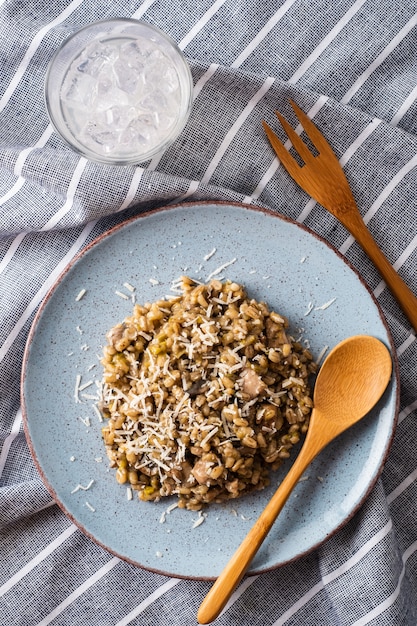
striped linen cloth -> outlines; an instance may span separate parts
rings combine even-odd
[[[74,255],[101,233],[128,217],[177,200],[221,199],[267,206],[311,227],[346,255],[377,296],[393,334],[401,371],[401,404],[397,432],[384,472],[355,518],[316,551],[276,571],[244,579],[215,623],[224,626],[311,626],[416,626],[417,620],[417,337],[374,267],[341,225],[306,196],[279,166],[258,124],[276,109],[290,115],[288,99],[293,98],[324,129],[344,167],[363,216],[383,252],[415,293],[417,289],[417,8],[416,0],[309,0],[124,0],[76,0],[36,1],[0,0],[0,486],[0,623],[20,626],[105,625],[191,626],[196,624],[196,612],[211,583],[170,578],[145,571],[113,557],[81,533],[52,501],[33,464],[22,429],[19,383],[23,351],[32,319],[49,286]],[[71,32],[89,22],[115,16],[134,17],[158,26],[176,41],[190,62],[194,83],[194,106],[187,128],[165,155],[140,167],[107,168],[78,157],[53,132],[43,105],[43,84],[50,55]]]

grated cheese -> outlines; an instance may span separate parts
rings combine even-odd
[[[214,247],[208,254],[204,256],[204,260],[207,261],[215,254],[217,249]]]
[[[93,478],[86,486],[81,485],[83,484],[78,484],[71,492],[72,495],[80,490],[85,491],[89,490],[94,483],[95,482]]]
[[[314,310],[314,306],[312,302],[309,302],[306,312],[305,311],[304,316],[308,316],[311,312],[312,311]]]
[[[206,514],[201,511],[199,511],[197,519],[194,522],[192,526],[192,529],[194,529],[201,525],[205,520],[207,516],[207,514]]]
[[[230,261],[225,263],[217,268],[209,274],[205,282],[209,282],[213,277],[217,276],[224,270],[236,262],[237,260],[238,259],[234,258]]]
[[[86,293],[86,289],[82,289],[78,294],[75,299],[75,301],[79,301],[83,298]]]
[[[94,381],[92,380],[88,381],[88,382],[78,386],[78,391],[80,392],[92,385]]]
[[[81,375],[77,373],[76,380],[74,394],[75,401],[78,403],[80,402],[79,395],[79,390],[81,379]]]
[[[314,308],[316,309],[313,310],[324,310],[331,306],[336,300],[336,298],[334,298],[332,299],[320,306]]]
[[[115,293],[117,296],[125,300],[129,300],[129,297],[125,294],[124,293],[117,290],[116,289]]]

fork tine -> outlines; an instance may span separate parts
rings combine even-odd
[[[281,142],[266,122],[262,121],[263,126],[267,136],[271,144],[279,159],[288,172],[292,177],[296,177],[299,172],[301,168],[293,157],[289,153]]]
[[[293,146],[300,156],[305,163],[314,159],[314,155],[310,151],[309,149],[304,143],[300,137],[283,116],[276,110],[276,114],[282,126],[290,140]]]
[[[337,158],[334,153],[332,149],[327,141],[308,116],[298,106],[294,101],[290,100],[290,103],[296,115],[310,139],[319,152],[319,153],[323,153],[333,157]]]

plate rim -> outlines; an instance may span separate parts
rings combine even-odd
[[[325,543],[350,521],[366,501],[382,473],[392,446],[398,422],[400,403],[400,376],[398,359],[392,334],[380,305],[369,286],[352,263],[329,241],[306,225],[270,208],[227,200],[200,200],[202,201],[182,202],[160,206],[130,217],[113,226],[96,237],[76,254],[59,274],[44,296],[35,314],[25,343],[20,380],[20,394],[23,428],[27,444],[36,468],[44,485],[53,499],[65,515],[82,533],[107,552],[132,565],[160,575],[188,580],[214,581],[217,576],[198,576],[168,572],[161,569],[142,564],[127,556],[122,555],[99,540],[69,511],[60,499],[45,473],[37,456],[34,443],[30,435],[29,419],[26,403],[25,384],[31,348],[41,318],[47,305],[58,287],[72,269],[90,250],[132,223],[156,214],[177,209],[190,209],[209,205],[212,206],[235,207],[264,214],[296,226],[313,237],[332,251],[353,273],[367,292],[376,307],[378,314],[386,333],[393,365],[391,380],[396,383],[394,410],[394,415],[391,425],[391,431],[387,440],[384,455],[377,470],[371,479],[366,490],[347,516],[322,539],[293,556],[273,565],[254,569],[249,568],[246,575],[251,576],[273,571],[294,562],[308,555]]]

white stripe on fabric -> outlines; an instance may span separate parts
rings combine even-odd
[[[0,274],[2,273],[12,258],[19,246],[21,242],[24,238],[26,236],[25,233],[22,233],[15,237],[15,238],[12,242],[7,252],[0,263]]]
[[[113,626],[126,626],[134,619],[139,615],[155,601],[177,584],[181,581],[174,578],[169,580],[157,589],[144,600],[134,609],[121,620]]]
[[[144,0],[144,1],[140,7],[136,12],[132,14],[131,18],[136,19],[140,19],[144,14],[156,1],[157,0]]]
[[[53,28],[64,21],[68,17],[82,4],[83,0],[73,0],[62,13],[61,13],[52,21],[39,30],[33,39],[26,52],[19,66],[3,96],[0,100],[0,113],[3,111],[23,76],[30,62],[37,50],[44,36]]]
[[[82,175],[88,162],[86,158],[82,157],[78,162],[73,174],[67,190],[67,198],[64,204],[48,221],[41,229],[41,231],[47,231],[51,229],[69,212],[73,205],[75,194]]]
[[[178,44],[179,48],[183,50],[201,30],[213,16],[217,11],[225,2],[227,0],[216,0],[201,18],[197,21],[193,27],[187,34]]]
[[[231,65],[232,68],[238,68],[251,54],[259,44],[276,25],[279,21],[291,7],[295,2],[297,0],[287,0],[280,8],[266,23],[246,48],[242,51]]]
[[[413,239],[408,245],[392,266],[397,271],[399,270],[409,257],[415,250],[417,246],[417,234]],[[375,297],[377,297],[383,292],[386,287],[386,283],[384,281],[380,281],[380,282],[375,289],[374,292]]]
[[[14,174],[19,177],[18,179],[5,195],[0,200],[0,206],[6,202],[17,193],[22,187],[25,181],[25,178],[21,176],[24,163],[30,153],[35,149],[44,147],[44,146],[53,132],[52,126],[49,125],[35,145],[21,151],[16,161],[14,169]]]
[[[397,348],[397,356],[400,357],[416,339],[416,337],[414,333],[410,333],[409,337]]]
[[[296,83],[301,77],[313,64],[347,24],[360,9],[367,0],[357,0],[323,39],[320,43],[305,60],[289,80],[288,83]]]
[[[340,566],[330,573],[322,577],[322,580],[313,587],[303,596],[275,622],[272,626],[283,626],[288,619],[304,606],[318,593],[328,584],[335,580],[357,564],[380,542],[392,531],[392,520],[390,519],[387,523],[356,552],[353,556],[348,559]]]
[[[400,423],[409,415],[414,411],[417,410],[417,399],[416,401],[412,403],[403,409],[399,414],[398,419],[398,423]],[[412,335],[411,336],[414,342],[416,338],[416,337]]]
[[[367,68],[357,79],[346,93],[340,102],[344,104],[348,103],[359,90],[371,75],[386,59],[398,45],[417,24],[417,15],[413,15],[413,16]]]
[[[0,348],[0,361],[1,363],[24,325],[31,316],[49,289],[54,283],[58,276],[68,263],[79,250],[94,227],[97,222],[89,222],[70,249],[47,279],[28,305],[8,336]]]
[[[417,477],[417,467],[413,472],[408,475],[393,491],[388,494],[386,498],[389,505],[398,497],[411,485],[416,481]],[[408,407],[409,413],[417,407],[417,401]],[[403,413],[403,418],[405,417],[405,413]]]
[[[417,550],[417,540],[405,551],[402,557],[403,563],[403,567],[400,573],[397,586],[393,593],[375,608],[360,619],[353,623],[351,626],[364,626],[372,621],[393,605],[398,598],[401,589],[401,585],[405,574],[405,566],[407,561]]]
[[[22,413],[20,407],[14,419],[10,433],[5,439],[3,446],[0,452],[0,478],[1,478],[6,462],[9,451],[12,444],[17,435],[19,434],[22,423]]]
[[[212,63],[206,71],[200,78],[195,85],[193,91],[193,98],[196,99],[209,79],[213,76],[219,67],[220,65]]]
[[[199,181],[191,181],[189,185],[189,187],[186,193],[176,198],[167,204],[171,205],[176,204],[181,202],[185,199],[193,195],[198,188],[199,186]]]
[[[7,581],[0,588],[0,597],[7,593],[9,590],[45,559],[71,536],[78,528],[72,523],[68,528],[42,550],[21,569],[17,572]]]
[[[393,126],[397,126],[398,124],[416,100],[417,96],[417,85],[411,92],[407,98],[406,98],[393,117],[391,123]]]
[[[264,82],[262,86],[250,100],[238,117],[225,136],[207,169],[201,181],[202,184],[206,184],[210,179],[229,146],[236,134],[258,103],[272,86],[274,79],[269,76]]]
[[[119,207],[118,212],[123,210],[129,206],[133,201],[138,187],[144,171],[144,169],[138,167],[135,171],[125,198],[123,202]]]
[[[13,185],[0,199],[0,206],[1,206],[5,203],[19,191],[22,187],[25,182],[25,180],[23,177],[19,177],[18,179]]]
[[[266,186],[273,177],[277,170],[280,165],[280,163],[277,157],[275,157],[266,171],[260,180],[257,186],[250,196],[246,196],[243,200],[243,203],[249,204],[259,199]]]
[[[21,151],[16,161],[14,169],[14,173],[18,176],[22,176],[22,170],[25,162],[30,153],[36,149],[43,148],[53,133],[55,131],[50,123],[34,146],[31,146]]]
[[[14,172],[17,176],[21,176],[22,172],[23,166],[30,153],[39,148],[43,148],[51,136],[54,131],[52,124],[48,124],[48,125],[43,132],[34,146],[30,146],[29,148],[25,148],[19,155],[16,160],[14,167]]]
[[[36,626],[46,626],[49,624],[59,615],[74,601],[97,582],[117,565],[121,561],[116,557],[114,557],[99,569],[76,589],[50,613],[39,622]]]
[[[417,166],[417,155],[416,155],[409,161],[397,172],[372,204],[363,217],[365,224],[369,222],[392,192],[409,172],[415,167]],[[355,241],[353,236],[349,236],[342,246],[339,249],[343,255]]]

